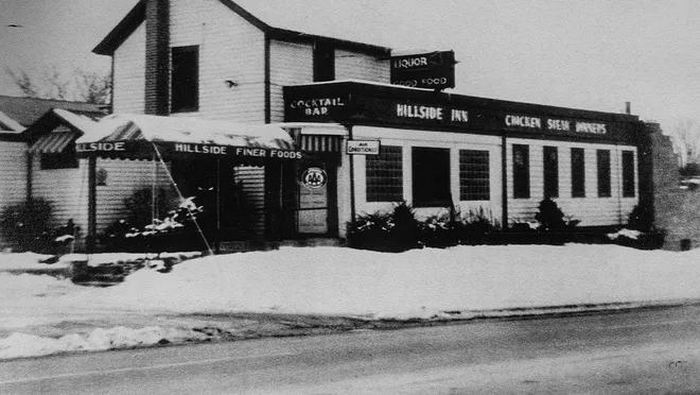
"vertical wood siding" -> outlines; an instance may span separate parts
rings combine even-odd
[[[143,22],[114,53],[114,99],[113,107],[115,113],[143,113],[145,109],[145,53],[146,49],[145,42],[145,25]]]
[[[559,197],[553,199],[566,215],[581,221],[580,226],[601,226],[625,224],[631,211],[638,201],[638,197],[622,198],[622,171],[621,158],[623,150],[635,151],[635,186],[639,185],[636,167],[636,148],[631,146],[618,146],[610,144],[598,144],[526,139],[508,139],[507,147],[508,207],[509,222],[526,222],[534,219],[540,201],[544,198],[543,179],[543,146],[554,146],[558,148],[559,170]],[[529,146],[530,156],[530,199],[513,199],[512,148],[513,144],[524,144]],[[572,198],[571,165],[571,148],[583,148],[585,161],[585,197]],[[597,161],[596,150],[610,150],[611,160],[611,197],[598,198]]]

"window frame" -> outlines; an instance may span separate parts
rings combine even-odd
[[[414,146],[411,149],[412,177],[412,205],[415,207],[449,207],[452,203],[452,197],[451,188],[452,184],[451,175],[451,148]],[[425,163],[430,163],[430,166],[426,166]],[[422,155],[426,156],[423,158],[418,158]]]
[[[180,46],[171,48],[171,64],[170,87],[170,113],[180,113],[195,112],[199,111],[200,97],[200,66],[199,45],[191,45],[189,46]],[[180,79],[177,68],[176,62],[181,56],[185,56],[193,53],[194,59],[190,60],[193,67],[188,76],[189,78]],[[185,93],[181,92],[183,89],[183,83],[190,82],[185,86],[193,99],[191,103],[189,100],[182,101],[181,97],[185,97]]]
[[[611,176],[611,154],[610,150],[598,149],[596,153],[598,192],[598,198],[605,198],[612,197]]]
[[[459,185],[460,191],[459,193],[460,201],[487,201],[491,200],[490,191],[490,150],[460,149],[458,153],[459,157]],[[477,159],[477,161],[467,161],[468,155],[473,159]]]
[[[635,166],[635,152],[631,150],[623,150],[621,153],[622,193],[622,197],[627,198],[631,198],[636,197],[636,193]]]
[[[403,187],[403,147],[399,145],[385,145],[381,144],[379,155],[369,155],[365,156],[365,194],[366,202],[398,202],[404,200]],[[391,177],[392,174],[398,175],[398,177]],[[370,174],[370,172],[378,172],[375,174]],[[398,156],[398,160],[393,159]]]
[[[513,194],[513,199],[529,199],[531,196],[530,169],[530,159],[529,150],[530,146],[526,144],[512,144],[512,154]],[[522,164],[517,163],[519,162],[517,157],[518,153],[523,154]]]
[[[544,198],[559,198],[559,163],[558,146],[543,146],[543,188]],[[550,162],[551,154],[553,154],[553,160]]]
[[[585,148],[572,147],[570,152],[571,154],[571,194],[572,198],[586,198],[586,180],[585,173],[586,175],[585,162]],[[580,163],[578,161],[580,157]]]

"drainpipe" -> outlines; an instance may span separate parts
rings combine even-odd
[[[502,184],[501,188],[502,192],[502,229],[508,229],[508,200],[507,187],[508,183],[507,172],[507,145],[506,132],[504,131],[502,132],[501,143],[502,164],[501,169],[502,175],[501,180]]]
[[[26,155],[26,200],[31,201],[33,197],[33,191],[32,193],[33,187],[33,154],[28,151]]]
[[[354,222],[356,217],[355,187],[354,162],[354,155],[349,155],[350,186],[351,222]],[[345,125],[345,126],[348,131],[348,140],[353,140],[353,127],[351,124]]]
[[[88,158],[88,231],[86,243],[87,243],[86,248],[88,254],[95,252],[96,240],[96,163],[97,157],[93,155]]]

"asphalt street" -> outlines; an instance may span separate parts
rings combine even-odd
[[[479,321],[466,323],[381,331],[358,331],[333,335],[255,340],[69,355],[0,362],[0,393],[355,393],[644,393],[671,392],[700,393],[700,305],[687,305],[679,307],[631,311],[620,313],[515,320]]]

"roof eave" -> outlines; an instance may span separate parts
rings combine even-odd
[[[391,49],[386,47],[353,41],[311,34],[284,29],[271,27],[268,33],[272,39],[276,39],[281,41],[298,42],[328,42],[334,44],[335,47],[343,49],[353,50],[374,55],[378,57],[390,57]]]
[[[107,35],[98,45],[93,48],[92,52],[96,54],[112,56],[116,50],[133,32],[145,19],[145,0],[140,0],[129,12]]]

